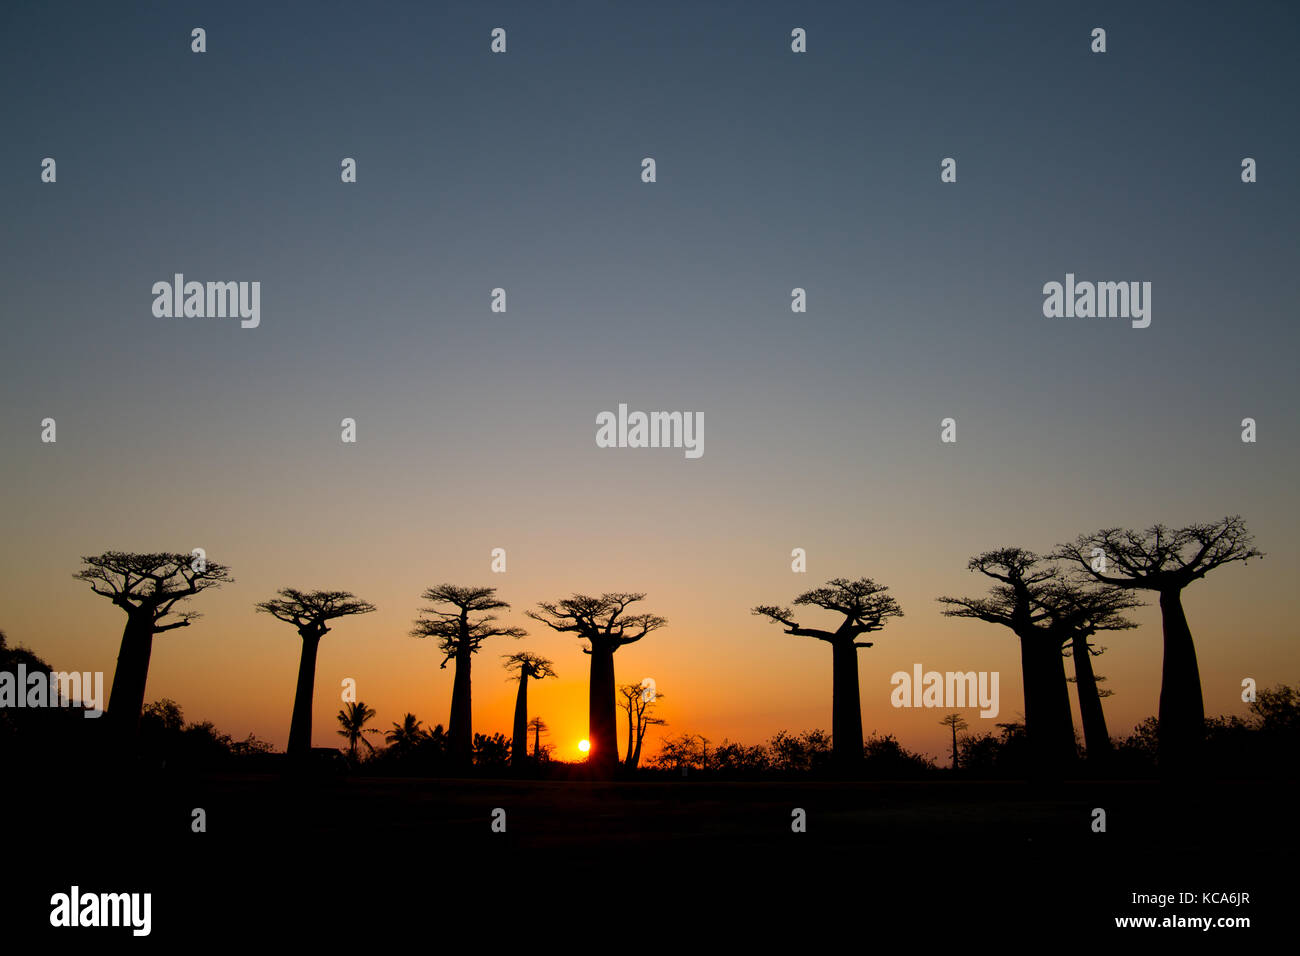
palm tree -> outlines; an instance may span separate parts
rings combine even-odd
[[[377,713],[362,702],[358,701],[346,705],[346,709],[339,710],[337,718],[342,728],[337,733],[349,740],[349,757],[355,761],[358,741],[365,744],[373,754],[374,748],[363,735],[367,733],[381,733],[378,729],[364,727]]]
[[[422,727],[422,722],[411,713],[406,713],[401,724],[394,722],[392,730],[385,733],[385,742],[401,753],[405,753],[411,750],[429,735]]]

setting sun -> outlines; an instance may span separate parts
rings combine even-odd
[[[585,754],[589,751],[591,746],[589,740],[584,739],[578,742],[578,748],[581,752]]]

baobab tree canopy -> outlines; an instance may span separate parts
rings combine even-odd
[[[1253,547],[1253,539],[1240,516],[1229,516],[1217,521],[1173,529],[1158,523],[1141,532],[1119,528],[1109,528],[1081,536],[1073,543],[1060,546],[1055,556],[1074,563],[1098,581],[1116,587],[1156,590],[1180,589],[1224,564],[1264,557],[1263,552]]]
[[[313,630],[322,635],[330,630],[324,622],[337,618],[376,611],[375,605],[357,598],[349,591],[319,591],[306,592],[291,588],[279,589],[280,597],[258,603],[255,608],[260,612],[268,613],[280,620],[292,624],[300,630]]]
[[[523,637],[528,633],[520,627],[504,627],[497,624],[498,616],[487,612],[511,607],[509,603],[497,597],[495,588],[458,586],[450,584],[441,584],[424,590],[422,599],[438,605],[449,605],[451,610],[435,607],[423,608],[411,631],[412,637],[436,639],[445,656],[440,666],[444,669],[448,661],[460,654],[476,653],[483,641],[493,636]],[[474,619],[470,615],[481,615]]]
[[[851,640],[863,634],[882,629],[890,617],[903,617],[903,611],[894,598],[884,592],[889,589],[867,578],[851,581],[845,578],[836,578],[821,587],[800,594],[793,601],[794,606],[813,606],[839,612],[845,616],[844,621],[833,631],[803,627],[794,620],[794,612],[791,608],[766,605],[755,606],[753,613],[767,617],[786,626],[786,633],[801,636],[807,636],[830,642],[846,639]],[[855,644],[859,647],[871,647],[870,642]]]
[[[519,652],[502,656],[505,662],[503,666],[512,673],[510,679],[518,680],[524,677],[539,679],[558,676],[553,668],[553,664],[550,660],[530,652]]]
[[[180,552],[135,553],[109,551],[100,555],[82,557],[85,568],[73,575],[79,580],[88,582],[95,593],[104,596],[133,616],[145,616],[154,634],[185,626],[201,615],[191,611],[176,612],[177,621],[163,625],[159,623],[177,603],[210,588],[234,581],[227,566]]]
[[[645,593],[625,592],[609,592],[597,597],[579,594],[555,603],[539,602],[539,611],[527,611],[528,616],[545,624],[557,631],[575,633],[594,644],[608,645],[613,649],[638,641],[652,631],[664,626],[667,622],[665,618],[646,613],[625,614],[631,604],[644,599]],[[592,653],[591,648],[584,648],[585,653]]]

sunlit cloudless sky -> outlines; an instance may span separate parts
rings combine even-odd
[[[1268,557],[1216,571],[1185,594],[1209,713],[1244,713],[1240,680],[1300,681],[1296,650],[1296,212],[1296,12],[1290,5],[792,4],[555,4],[6,5],[0,15],[2,264],[0,628],[62,669],[113,671],[123,616],[72,578],[82,554],[203,548],[237,580],[190,603],[204,618],[156,640],[146,699],[175,698],[189,718],[285,745],[300,643],[292,628],[252,609],[281,587],[351,589],[379,612],[340,622],[321,644],[313,742],[334,745],[340,682],[350,676],[384,728],[410,710],[429,724],[447,722],[452,676],[434,647],[408,636],[424,588],[443,581],[496,586],[529,638],[488,642],[474,662],[474,730],[508,732],[514,692],[498,655],[526,648],[554,659],[559,676],[529,693],[562,758],[586,735],[586,666],[580,642],[524,619],[524,609],[577,592],[636,590],[670,625],[615,656],[620,682],[656,679],[667,733],[759,742],[781,729],[830,728],[830,651],[749,614],[840,575],[889,584],[905,611],[860,654],[864,726],[937,756],[947,749],[939,711],[891,708],[889,675],[911,668],[1000,671],[1002,714],[970,724],[985,731],[1022,711],[1017,642],[1002,628],[941,617],[936,596],[984,591],[965,563],[975,553],[1012,544],[1043,551],[1096,527],[1187,523],[1241,513]],[[1102,637],[1110,729],[1123,734],[1158,707],[1161,649],[1158,609],[1145,607],[1137,630]],[[1041,288],[1071,271],[1081,279],[1152,282],[1150,328],[1114,319],[1044,319]],[[703,412],[705,453],[596,447],[595,416],[618,407]],[[261,282],[261,327],[218,318],[155,318],[151,287],[179,272],[188,280]],[[357,159],[358,183],[340,183],[342,157]],[[957,419],[957,443],[940,444],[939,421]],[[507,29],[508,53],[489,52],[492,28]],[[189,52],[192,27],[207,29],[207,53]],[[1108,52],[1089,52],[1093,27],[1107,29]],[[939,182],[942,158],[957,159],[957,183]],[[807,29],[808,53],[790,52],[792,28]],[[792,288],[807,289],[808,313],[790,312]],[[494,287],[507,289],[508,312],[488,311]],[[1259,442],[1240,441],[1242,418],[1257,419]],[[1258,160],[1259,182],[1240,182],[1245,156]],[[57,444],[39,441],[44,417],[57,419]],[[358,442],[340,442],[342,418],[356,418]],[[789,570],[794,547],[807,549],[807,574]],[[44,157],[57,159],[57,183],[39,181]],[[657,160],[657,183],[641,182],[642,158]],[[496,547],[507,549],[507,573],[489,572]]]

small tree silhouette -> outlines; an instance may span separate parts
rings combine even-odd
[[[939,723],[944,726],[950,727],[952,732],[952,768],[955,772],[958,768],[958,755],[957,732],[968,729],[968,725],[960,713],[954,712],[945,716]]]
[[[393,748],[399,756],[403,756],[415,750],[430,734],[421,727],[422,722],[413,714],[408,712],[404,715],[403,720],[400,724],[395,721],[392,725],[393,729],[385,733],[385,742]]]
[[[109,599],[127,614],[106,716],[114,735],[123,746],[134,744],[143,705],[154,635],[190,625],[200,615],[191,611],[173,612],[174,605],[205,590],[233,581],[227,566],[179,552],[141,553],[110,551],[99,555],[82,557],[84,568],[73,576],[90,584],[92,591]],[[170,614],[175,614],[176,620],[163,623]]]
[[[632,770],[638,768],[644,738],[649,725],[666,725],[667,721],[649,714],[650,708],[665,696],[656,689],[652,698],[640,684],[628,684],[619,686],[619,693],[622,698],[622,707],[627,714],[628,726],[628,744],[623,765]]]
[[[902,609],[893,597],[884,593],[889,589],[867,578],[852,581],[838,577],[822,587],[805,592],[794,599],[795,606],[814,606],[844,614],[844,619],[834,631],[803,627],[794,620],[792,608],[759,605],[751,612],[786,626],[786,634],[812,637],[832,645],[833,659],[832,746],[836,763],[842,769],[860,768],[863,758],[863,740],[858,670],[857,649],[871,647],[873,643],[856,640],[863,635],[882,629],[890,618],[903,616]]]
[[[1240,516],[1228,516],[1217,521],[1174,529],[1158,523],[1141,532],[1113,527],[1080,536],[1074,543],[1061,545],[1055,555],[1073,563],[1100,582],[1116,588],[1158,592],[1162,616],[1164,647],[1158,720],[1159,758],[1166,769],[1186,769],[1194,760],[1204,732],[1204,704],[1194,643],[1181,602],[1181,592],[1191,583],[1225,564],[1262,557]]]
[[[440,668],[444,669],[449,661],[456,662],[448,734],[449,757],[457,769],[467,769],[472,762],[473,750],[471,688],[471,660],[484,640],[495,636],[522,637],[528,633],[519,627],[504,627],[497,624],[497,616],[489,612],[511,607],[508,603],[496,597],[496,588],[470,587],[442,584],[423,591],[422,599],[450,607],[448,611],[438,606],[422,609],[411,632],[414,637],[435,639],[444,655]]]
[[[528,722],[528,729],[532,730],[534,734],[534,748],[533,753],[534,759],[540,761],[544,759],[546,755],[542,748],[540,737],[545,733],[548,733],[549,729],[545,722],[539,717],[535,717]]]
[[[528,651],[503,656],[506,662],[504,666],[512,672],[512,678],[519,682],[512,728],[511,766],[521,770],[527,763],[527,687],[529,679],[540,679],[557,676],[550,661]]]
[[[366,728],[365,724],[375,717],[376,712],[360,701],[349,703],[337,713],[337,718],[342,728],[337,733],[349,741],[349,755],[352,760],[356,760],[357,742],[364,743],[371,753],[375,752],[373,747],[363,734],[376,734],[382,731],[372,728]]]
[[[303,641],[287,750],[289,756],[300,757],[311,749],[312,706],[318,646],[322,636],[331,630],[327,622],[341,617],[374,612],[375,606],[345,591],[318,591],[306,592],[291,588],[283,588],[278,592],[280,597],[256,604],[256,611],[270,614],[277,619],[294,625]]]

